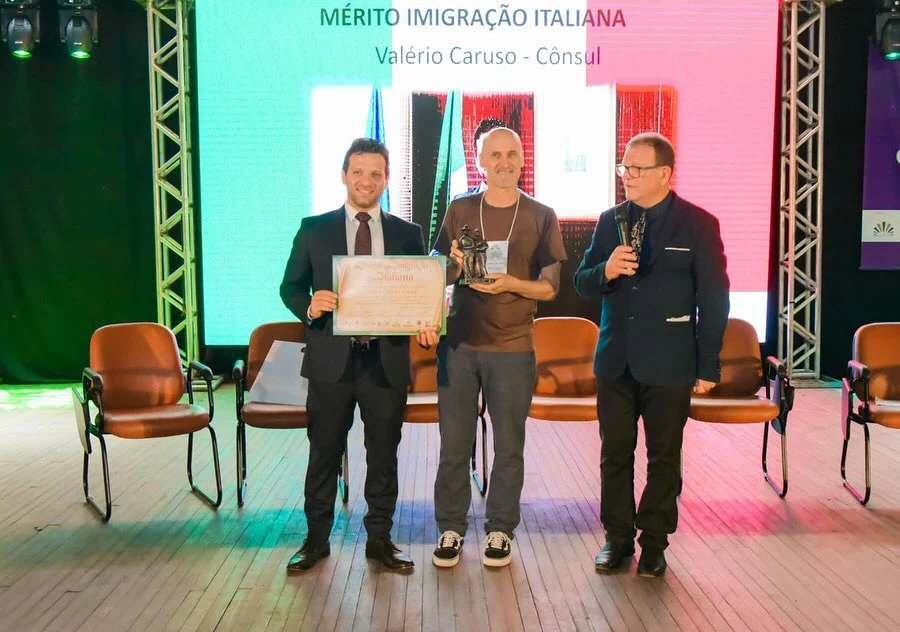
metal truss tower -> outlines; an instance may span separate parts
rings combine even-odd
[[[779,230],[779,268],[778,355],[785,360],[791,378],[800,385],[817,384],[820,376],[821,307],[822,211],[823,190],[822,185],[824,137],[823,130],[824,92],[825,15],[827,0],[785,0],[782,5],[783,28],[781,54],[782,89],[781,110],[781,160]]]
[[[147,5],[154,190],[157,301],[158,321],[175,332],[183,363],[199,358],[199,349],[194,210],[193,195],[189,55],[187,17],[193,6],[193,0],[150,0]]]

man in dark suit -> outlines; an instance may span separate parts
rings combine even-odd
[[[718,221],[709,213],[677,196],[669,187],[674,165],[674,149],[660,134],[647,133],[631,138],[617,172],[624,182],[627,202],[600,214],[591,244],[575,274],[575,288],[582,297],[603,297],[599,338],[594,361],[601,437],[601,521],[606,532],[606,543],[594,560],[597,572],[613,572],[633,554],[636,529],[641,529],[638,575],[656,577],[665,574],[667,538],[677,527],[677,503],[683,430],[689,411],[691,393],[707,393],[720,378],[719,355],[729,312],[729,283]],[[635,512],[633,470],[638,418],[643,418],[648,458],[647,484]],[[621,244],[615,215],[623,210],[628,214],[627,245]]]
[[[371,338],[334,335],[332,313],[339,297],[332,290],[332,258],[336,255],[424,255],[424,241],[421,227],[381,211],[378,202],[387,184],[389,172],[388,150],[379,142],[365,137],[354,141],[345,156],[341,178],[347,189],[347,202],[337,210],[303,219],[288,261],[280,291],[284,304],[307,325],[306,349],[301,372],[309,381],[307,407],[310,450],[305,487],[305,511],[309,533],[303,547],[289,560],[288,571],[304,571],[331,553],[328,540],[333,524],[338,469],[355,408],[359,404],[365,437],[367,471],[364,492],[368,507],[364,522],[367,533],[366,556],[378,560],[391,570],[410,571],[414,563],[391,543],[390,534],[398,492],[397,453],[410,379],[408,336]],[[430,330],[419,335],[420,345],[437,344],[437,332]]]

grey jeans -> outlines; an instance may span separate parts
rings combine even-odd
[[[440,531],[453,530],[465,536],[467,528],[467,512],[471,502],[471,489],[469,463],[476,430],[479,391],[484,392],[491,421],[494,443],[494,457],[486,508],[485,532],[502,531],[511,537],[520,520],[520,499],[524,476],[524,459],[525,427],[536,378],[535,356],[533,352],[484,352],[461,346],[454,348],[443,341],[438,349],[439,424],[441,441],[440,457],[434,496],[436,522]]]

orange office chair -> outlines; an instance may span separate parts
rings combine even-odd
[[[843,380],[842,419],[843,442],[841,460],[841,476],[844,487],[864,506],[871,497],[871,457],[869,423],[875,423],[887,428],[900,429],[900,322],[871,324],[860,327],[854,335],[852,357]],[[865,494],[861,494],[847,481],[846,466],[851,423],[862,424],[865,443]],[[859,404],[854,406],[854,397],[860,398]]]
[[[306,428],[308,424],[306,406],[298,406],[252,402],[245,402],[245,392],[251,389],[274,341],[296,342],[300,343],[306,340],[306,326],[298,321],[269,323],[258,326],[251,334],[248,350],[247,365],[241,360],[236,361],[233,370],[233,378],[235,382],[237,425],[236,450],[237,470],[237,499],[239,508],[243,506],[246,495],[247,476],[246,427],[285,429]],[[339,470],[339,489],[343,502],[347,504],[349,491],[347,474],[349,466],[346,444]]]
[[[425,350],[419,346],[416,337],[412,336],[410,342],[411,382],[404,418],[405,423],[439,423],[437,382],[437,345]],[[472,474],[479,492],[482,496],[486,495],[488,482],[485,408],[482,396],[478,415],[482,425],[482,455],[483,477],[478,472],[476,467],[477,439],[473,445],[471,461]]]
[[[86,501],[105,522],[110,519],[112,511],[107,450],[104,435],[113,435],[127,439],[140,439],[188,434],[187,473],[191,490],[216,509],[222,502],[222,489],[216,436],[211,424],[214,412],[211,369],[196,361],[192,361],[184,374],[175,337],[171,330],[156,323],[131,323],[105,326],[95,331],[90,340],[90,367],[83,369],[82,393],[75,392],[82,406],[78,422],[79,435],[84,449],[83,472],[83,486]],[[194,484],[192,469],[193,433],[207,428],[211,436],[217,491],[215,501]],[[88,479],[89,463],[92,452],[91,434],[98,439],[101,451],[106,507],[101,508],[90,495]],[[195,405],[191,379],[194,373],[203,378],[207,386],[208,403],[206,408]],[[97,407],[96,417],[92,420],[90,414],[90,403]],[[186,404],[179,403],[186,389],[190,401]]]
[[[549,317],[536,319],[534,325],[534,339],[537,369],[537,378],[529,415],[533,419],[556,421],[597,421],[596,406],[596,384],[593,372],[593,357],[599,331],[597,325],[587,319],[572,317]],[[486,402],[482,399],[479,415],[482,423],[481,439],[484,482],[481,482],[476,465],[475,453],[477,444],[473,448],[472,469],[477,486],[483,496],[486,492],[488,479],[487,458],[487,425],[485,420]]]
[[[535,419],[554,421],[597,421],[596,381],[593,371],[593,359],[599,333],[599,327],[588,319],[572,317],[549,317],[536,319],[534,325],[534,337],[537,368],[537,379],[529,416]]]
[[[762,466],[765,479],[782,499],[786,496],[788,489],[788,468],[786,434],[788,416],[793,404],[794,388],[790,383],[784,363],[771,355],[763,363],[761,351],[756,332],[751,324],[743,320],[731,318],[728,322],[720,355],[722,368],[720,381],[707,395],[691,397],[690,416],[694,420],[711,423],[763,423]],[[769,427],[781,436],[782,458],[782,486],[778,486],[768,473],[767,458]],[[763,385],[765,389],[765,396],[756,395]],[[770,387],[770,379],[774,379],[774,388]]]
[[[410,341],[411,382],[404,417],[405,423],[438,423],[437,385],[437,360],[436,345],[426,350],[419,346],[414,335]]]

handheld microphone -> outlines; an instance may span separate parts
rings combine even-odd
[[[615,218],[620,245],[630,246],[630,234],[628,224],[628,212],[624,205],[617,207],[615,214]]]

